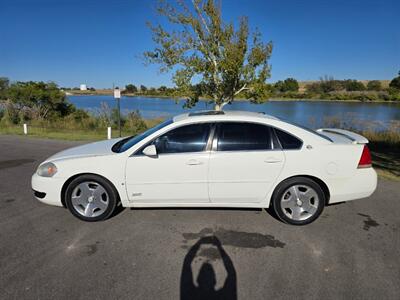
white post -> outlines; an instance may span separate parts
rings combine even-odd
[[[28,133],[28,130],[27,125],[25,122],[23,125],[23,130],[25,135],[29,134]]]
[[[108,127],[107,130],[107,138],[110,139],[111,139],[111,127]]]

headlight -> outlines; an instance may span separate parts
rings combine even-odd
[[[57,168],[54,163],[49,162],[47,163],[45,163],[39,166],[37,170],[37,174],[40,176],[47,177],[51,177],[57,173]]]

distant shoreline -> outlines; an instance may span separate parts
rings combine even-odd
[[[355,99],[349,100],[327,99],[302,99],[277,97],[274,97],[266,100],[266,101],[275,102],[281,101],[294,102],[328,102],[343,103],[347,102],[356,103],[400,103],[399,101],[395,101],[387,100],[389,101],[381,100],[361,100]],[[111,96],[113,95],[112,91],[104,90],[98,91],[100,92],[94,91],[75,91],[71,93],[68,90],[66,93],[67,96]],[[177,96],[157,95],[152,95],[130,94],[123,94],[122,96],[134,98],[138,97],[147,98],[161,98],[179,100],[185,100],[185,98]],[[247,99],[239,98],[234,100],[236,101],[251,102]],[[211,100],[206,98],[200,98],[200,101],[204,101]]]

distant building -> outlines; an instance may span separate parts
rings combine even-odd
[[[86,91],[87,89],[87,85],[85,84],[81,84],[80,87],[81,92],[82,91]]]

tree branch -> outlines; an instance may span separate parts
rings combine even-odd
[[[248,84],[244,84],[239,90],[234,93],[233,97],[241,93],[241,92],[245,90],[249,90],[250,89],[245,86]]]
[[[213,51],[208,51],[211,53],[207,54],[210,56],[210,59],[214,66],[213,79],[217,87],[218,85],[219,87],[220,81],[218,77],[218,66],[217,59],[214,53],[211,52]],[[194,7],[196,12],[204,26],[209,35],[212,35],[211,31],[206,21],[203,16],[201,11],[198,5],[195,1],[196,0],[193,0],[191,1]],[[218,52],[219,50],[219,44],[217,39],[214,40],[217,40]],[[199,38],[200,39],[200,43],[202,43],[201,39]]]
[[[192,0],[192,3],[198,16],[199,16],[204,26],[209,34],[211,35],[211,32],[208,26],[206,21],[203,16],[200,9],[194,0]]]

